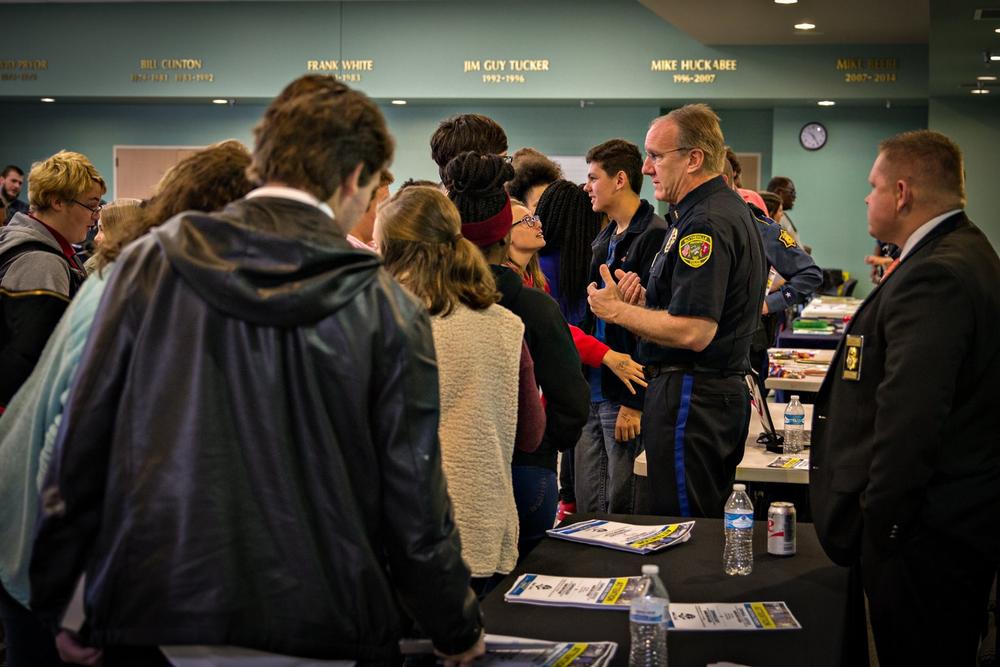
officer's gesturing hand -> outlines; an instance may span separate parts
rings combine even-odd
[[[614,323],[621,312],[627,305],[623,300],[617,284],[611,274],[607,264],[602,264],[598,269],[605,285],[605,287],[599,289],[595,281],[588,286],[588,302],[594,315],[606,321]]]
[[[626,272],[621,269],[616,269],[615,275],[618,280],[618,288],[622,298],[626,303],[645,307],[646,291],[642,285],[639,275],[634,272]]]

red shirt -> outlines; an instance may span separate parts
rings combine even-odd
[[[62,252],[68,261],[74,266],[79,268],[79,263],[76,258],[76,252],[72,245],[59,232],[42,221],[33,215],[28,214],[31,218],[42,225],[53,237],[59,245]]]

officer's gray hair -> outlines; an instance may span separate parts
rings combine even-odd
[[[698,103],[683,106],[655,119],[651,126],[666,120],[672,121],[678,128],[678,146],[700,149],[704,155],[703,171],[719,175],[723,170],[723,164],[726,158],[724,137],[722,132],[718,115],[706,104]]]

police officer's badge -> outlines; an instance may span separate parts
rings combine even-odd
[[[857,335],[847,335],[845,338],[845,348],[843,360],[842,379],[852,381],[859,381],[861,377],[861,371],[863,344],[863,336]]]
[[[664,245],[662,250],[663,254],[667,254],[674,244],[676,240],[678,235],[678,231],[676,227],[671,230],[671,231]]]
[[[709,235],[703,234],[691,234],[681,238],[678,253],[682,261],[693,268],[697,268],[705,264],[711,256],[713,244],[712,239]]]
[[[782,230],[779,235],[778,240],[787,248],[791,248],[796,246],[796,242],[793,236],[786,230]]]

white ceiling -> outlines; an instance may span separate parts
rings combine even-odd
[[[770,0],[640,0],[642,4],[668,22],[704,44],[713,46],[732,45],[863,44],[927,44],[929,32],[929,0],[803,0],[791,5],[779,5]],[[811,31],[797,31],[792,26],[802,21],[813,23],[818,27]]]

